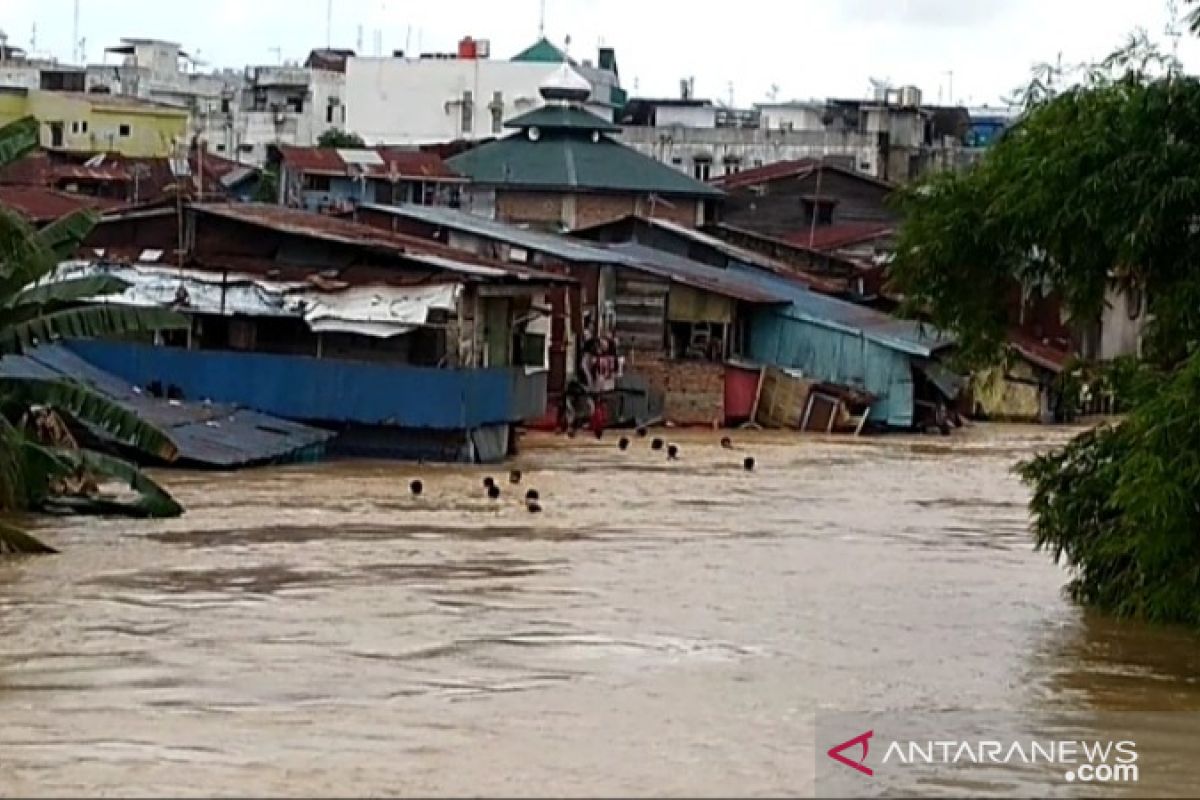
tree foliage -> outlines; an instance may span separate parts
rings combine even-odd
[[[928,313],[932,322],[958,335],[967,362],[979,364],[997,360],[1009,322],[1002,301],[1016,286],[1028,290],[1053,289],[1060,294],[1069,313],[1080,322],[1099,317],[1110,285],[1146,293],[1155,322],[1150,334],[1155,359],[1175,363],[1186,355],[1188,343],[1200,340],[1200,275],[1190,267],[1200,255],[1200,229],[1195,218],[1200,196],[1200,81],[1171,74],[1154,74],[1156,63],[1125,53],[1075,85],[1034,106],[976,167],[968,172],[944,174],[901,193],[898,201],[906,216],[892,278],[912,306]]]
[[[1070,591],[1076,600],[1120,615],[1200,626],[1200,331],[1200,141],[1200,81],[1180,74],[1177,64],[1139,38],[1100,65],[1068,70],[1059,65],[1042,69],[1023,97],[1027,112],[972,171],[938,177],[900,193],[899,204],[906,214],[893,279],[913,309],[958,336],[965,362],[980,366],[999,361],[1010,321],[1005,300],[1016,290],[1056,292],[1077,324],[1098,319],[1109,288],[1145,295],[1150,316],[1143,364],[1124,361],[1106,367],[1099,378],[1120,394],[1131,411],[1126,420],[1082,434],[1063,449],[1018,466],[1019,473],[1032,488],[1035,543],[1074,570]],[[1069,71],[1076,83],[1061,84]]]
[[[318,147],[323,148],[357,149],[366,147],[364,140],[358,134],[333,128],[322,133],[318,138]]]
[[[98,511],[139,516],[174,516],[183,510],[157,483],[124,461],[80,448],[68,430],[67,420],[170,462],[178,455],[175,446],[166,435],[82,385],[73,382],[0,377],[0,511],[37,510]],[[188,320],[164,309],[138,309],[88,302],[126,290],[127,285],[113,278],[99,277],[60,281],[48,280],[61,260],[71,255],[96,221],[90,211],[71,214],[37,231],[14,213],[0,207],[0,359],[61,338],[98,337],[185,327]],[[19,157],[37,144],[37,123],[25,118],[0,129],[0,165]],[[12,525],[0,521],[0,554],[54,552],[50,548]],[[127,485],[138,498],[131,503],[99,496],[96,480],[112,479]]]

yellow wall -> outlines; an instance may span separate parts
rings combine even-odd
[[[990,419],[1001,421],[1040,422],[1043,413],[1044,393],[1039,387],[1022,381],[1036,382],[1036,373],[1025,361],[1017,360],[1008,370],[1002,366],[993,368],[975,375],[972,382],[975,410],[981,411]],[[1021,378],[1021,381],[1010,380],[1009,377]]]
[[[0,125],[30,114],[42,123],[42,145],[48,147],[54,147],[52,123],[62,123],[62,148],[83,151],[103,150],[117,152],[129,157],[165,157],[177,153],[177,144],[186,140],[188,116],[186,110],[146,104],[108,104],[99,98],[95,100],[68,93],[32,91],[25,95],[0,93]]]

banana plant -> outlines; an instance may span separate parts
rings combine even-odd
[[[59,510],[116,513],[147,517],[178,516],[183,509],[164,489],[130,463],[79,447],[70,437],[48,437],[34,420],[67,419],[102,431],[118,441],[169,462],[177,457],[176,447],[165,434],[104,397],[76,382],[18,378],[0,378],[0,512]],[[0,359],[61,339],[101,337],[187,328],[187,318],[164,309],[131,308],[95,302],[99,299],[125,291],[127,283],[105,276],[46,282],[61,261],[71,257],[97,221],[92,211],[75,211],[37,231],[10,209],[0,208]],[[38,123],[31,117],[0,127],[0,167],[22,156],[38,146]],[[99,500],[94,495],[64,490],[74,480],[94,477],[122,481],[139,497],[134,503]],[[51,548],[14,525],[0,520],[0,554],[55,552]]]

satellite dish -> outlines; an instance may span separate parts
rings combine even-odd
[[[527,134],[529,139],[535,142],[539,140],[541,135],[539,127],[534,126],[529,128]]]

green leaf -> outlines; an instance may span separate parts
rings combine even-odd
[[[42,228],[37,235],[42,247],[56,255],[59,260],[72,257],[80,243],[85,239],[94,227],[99,216],[90,209],[80,209],[58,219]]]
[[[108,275],[95,275],[87,277],[69,279],[29,287],[14,295],[5,305],[10,308],[26,306],[63,305],[103,296],[119,294],[129,288],[130,284],[114,276]]]
[[[122,443],[140,449],[169,463],[179,456],[177,447],[166,434],[143,421],[136,415],[79,383],[19,378],[0,378],[0,393],[6,393],[12,401],[26,407],[37,405],[47,406],[66,413],[74,418],[104,431]]]
[[[60,552],[18,528],[0,521],[0,555],[31,555],[54,554]]]
[[[131,308],[113,305],[98,305],[58,311],[26,321],[0,328],[0,354],[21,352],[30,347],[62,339],[95,338],[187,328],[191,322],[185,316],[161,308]]]
[[[135,466],[123,460],[87,450],[59,450],[52,450],[54,455],[67,462],[97,474],[109,477],[123,482],[140,495],[139,500],[131,504],[121,504],[105,503],[108,508],[121,508],[133,516],[153,518],[167,518],[181,516],[184,509],[167,491]]]
[[[4,166],[17,160],[39,146],[40,125],[34,117],[27,116],[0,127],[0,166]]]

